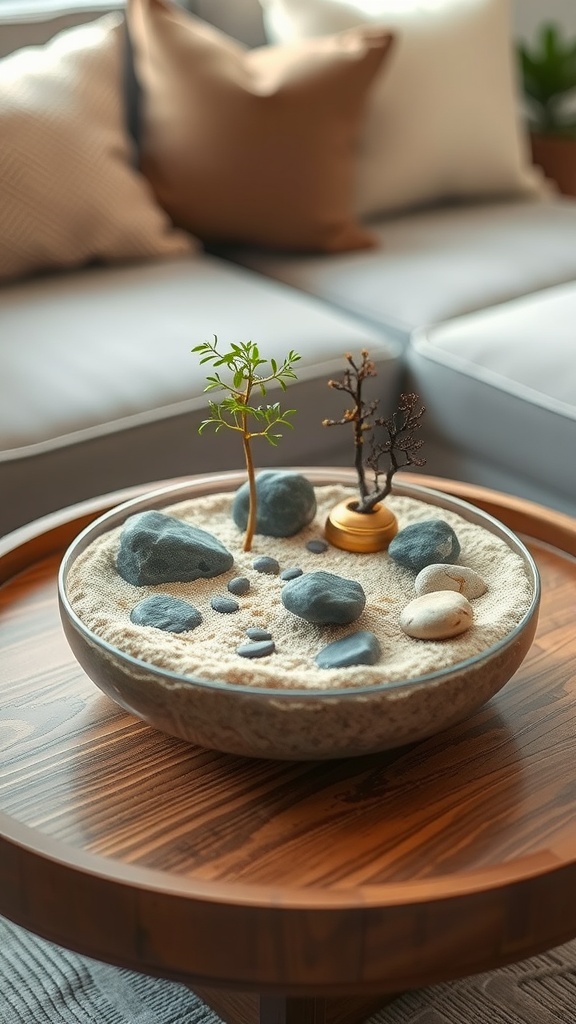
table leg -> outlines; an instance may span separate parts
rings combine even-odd
[[[349,996],[331,998],[309,997],[292,997],[200,988],[194,987],[194,992],[227,1024],[360,1024],[395,998],[395,995]]]

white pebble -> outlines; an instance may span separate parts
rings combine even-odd
[[[479,597],[487,591],[487,585],[481,576],[474,570],[468,567],[450,564],[430,564],[420,571],[415,580],[415,591],[419,596],[438,591],[455,591],[464,595],[469,601]]]
[[[400,618],[401,628],[406,634],[417,639],[434,640],[445,639],[456,636],[466,631],[472,625],[473,613],[471,604],[464,595],[451,591],[440,591],[426,594],[416,598],[403,609]]]

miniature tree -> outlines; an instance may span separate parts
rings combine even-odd
[[[282,435],[276,431],[279,426],[293,428],[288,419],[297,410],[291,409],[282,411],[278,402],[266,405],[252,405],[251,401],[254,391],[265,397],[269,383],[275,382],[285,391],[287,386],[286,381],[297,377],[292,367],[301,357],[291,350],[280,365],[273,359],[267,360],[261,357],[258,347],[252,341],[230,345],[229,351],[219,351],[218,340],[214,335],[214,342],[207,341],[193,348],[191,352],[200,354],[200,364],[211,363],[216,372],[206,377],[205,393],[219,389],[228,393],[220,402],[209,400],[210,416],[200,424],[199,434],[211,425],[217,433],[222,427],[241,433],[249,488],[249,511],[243,547],[245,551],[250,551],[256,526],[257,502],[255,472],[251,446],[252,439],[259,437],[264,438],[275,447]],[[217,368],[222,368],[229,374],[230,380],[223,380]],[[269,372],[262,374],[262,366],[269,366]]]
[[[349,395],[353,403],[339,420],[326,419],[322,421],[325,427],[352,423],[355,449],[354,465],[357,474],[360,498],[355,510],[361,513],[370,513],[378,503],[383,501],[391,491],[393,477],[398,470],[412,465],[423,466],[426,460],[417,454],[425,443],[415,435],[426,407],[419,405],[419,396],[413,393],[400,395],[399,408],[388,418],[374,416],[380,400],[366,400],[363,393],[364,384],[367,379],[377,375],[374,363],[370,358],[367,350],[362,350],[360,362],[355,362],[350,353],[346,354],[347,367],[341,380],[329,380],[328,386]],[[366,479],[366,466],[373,472],[373,484],[370,488]],[[384,435],[383,440],[379,440],[374,428],[379,428]],[[365,457],[365,443],[369,443],[369,453]],[[384,458],[388,461],[384,472],[382,465]],[[385,471],[385,477],[382,485],[380,479]]]

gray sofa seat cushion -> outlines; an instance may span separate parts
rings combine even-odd
[[[412,329],[480,309],[576,278],[576,203],[558,198],[553,200],[504,202],[435,208],[380,220],[372,226],[380,243],[377,249],[333,256],[273,256],[246,250],[237,250],[231,255],[236,261],[314,295],[373,324],[386,326],[405,344]]]
[[[226,346],[232,341],[256,341],[266,356],[283,357],[292,347],[302,355],[297,378],[285,398],[299,411],[277,450],[261,440],[255,453],[257,462],[281,464],[341,463],[353,456],[348,432],[321,428],[322,416],[342,415],[337,395],[327,387],[327,379],[343,369],[343,353],[368,347],[379,363],[378,387],[384,402],[394,401],[400,367],[398,345],[387,342],[382,332],[364,327],[311,297],[204,254],[116,268],[100,268],[36,279],[0,290],[0,334],[3,343],[0,394],[0,533],[67,503],[119,487],[175,474],[241,467],[241,447],[228,432],[198,438],[197,427],[206,412],[205,372],[191,348],[216,334]]]
[[[529,497],[576,515],[576,475],[573,468],[576,444],[576,283],[569,283],[484,311],[414,332],[408,352],[411,385],[418,389],[427,407],[426,426],[433,445],[448,444],[455,459],[461,453],[465,462],[476,461],[472,474],[460,465],[458,475]]]

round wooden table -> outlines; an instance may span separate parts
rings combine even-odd
[[[576,935],[576,520],[515,498],[418,474],[418,481],[457,494],[496,515],[524,537],[539,566],[544,586],[537,640],[521,669],[499,694],[469,720],[429,740],[375,756],[334,762],[292,763],[240,759],[191,746],[149,728],[107,699],[80,670],[64,639],[57,607],[56,574],[64,549],[81,528],[107,508],[143,490],[133,488],[52,515],[0,541],[0,914],[57,943],[117,965],[186,982],[227,1021],[348,1022],[363,1020],[395,992],[495,967],[567,941]]]

